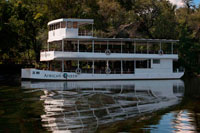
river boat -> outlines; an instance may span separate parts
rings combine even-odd
[[[40,61],[46,63],[46,68],[39,69],[35,68],[26,68],[22,69],[21,74],[22,79],[51,80],[112,80],[135,79],[177,79],[181,78],[184,74],[184,70],[179,67],[177,62],[178,58],[177,45],[179,40],[160,39],[128,38],[99,38],[93,36],[93,29],[94,19],[72,19],[70,18],[66,19],[62,18],[48,22],[48,39],[46,48],[40,52]],[[86,29],[90,29],[90,31],[86,31]]]

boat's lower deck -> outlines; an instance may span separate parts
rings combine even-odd
[[[98,74],[84,73],[76,74],[78,73],[64,72],[59,72],[43,70],[33,69],[22,69],[22,76],[21,74],[22,79],[27,79],[46,80],[114,80],[133,79],[178,79],[182,77],[184,73],[185,72],[180,72],[172,73],[174,72],[168,73],[160,73],[162,72],[154,73],[143,73],[125,74]]]

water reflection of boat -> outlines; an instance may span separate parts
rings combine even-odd
[[[41,116],[43,122],[43,126],[52,131],[73,131],[77,132],[84,131],[95,131],[99,125],[114,122],[136,116],[140,114],[147,113],[151,112],[174,105],[178,104],[184,92],[184,83],[180,80],[140,80],[136,81],[109,81],[67,82],[31,82],[25,81],[21,83],[24,88],[39,88],[36,90],[41,90],[45,93],[40,97],[44,102],[44,108],[45,114]]]

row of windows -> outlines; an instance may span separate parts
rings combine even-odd
[[[58,29],[63,28],[67,28],[65,27],[70,28],[78,28],[78,23],[77,22],[73,22],[69,21],[67,22],[63,21],[65,22],[61,22],[50,25],[49,25],[48,29],[49,27],[49,31]]]
[[[153,64],[160,64],[160,59],[153,59]]]

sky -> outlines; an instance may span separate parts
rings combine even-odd
[[[170,1],[174,4],[175,4],[179,7],[183,6],[183,4],[182,0],[168,0]],[[194,0],[194,3],[197,7],[200,3],[200,0]]]

